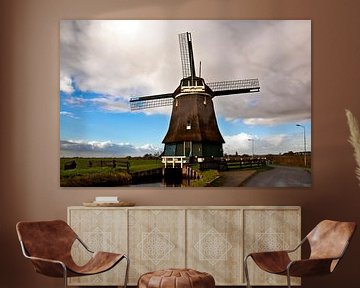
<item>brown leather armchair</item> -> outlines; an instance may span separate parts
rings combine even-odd
[[[343,256],[348,246],[356,227],[356,223],[352,222],[341,222],[328,220],[324,220],[317,225],[301,242],[297,247],[291,250],[281,251],[275,251],[251,253],[246,256],[244,260],[244,269],[247,287],[251,287],[249,277],[247,263],[248,258],[251,257],[259,268],[267,272],[287,276],[288,287],[291,288],[290,276],[301,277],[328,274],[334,271],[335,268]],[[288,254],[295,251],[308,240],[311,249],[310,258],[292,261]]]
[[[122,260],[125,259],[127,262],[125,275],[124,288],[126,288],[128,276],[129,259],[125,254],[121,254],[106,252],[93,252],[86,246],[66,222],[58,219],[53,221],[27,222],[21,222],[17,223],[16,228],[22,251],[25,257],[30,259],[36,271],[46,276],[64,278],[64,284],[67,288],[67,277],[74,277],[91,275],[101,273],[110,270]],[[84,247],[92,256],[88,262],[82,266],[78,266],[74,261],[71,255],[71,247],[76,240],[80,242]]]

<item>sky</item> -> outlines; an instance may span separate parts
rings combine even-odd
[[[206,82],[258,78],[261,92],[213,97],[215,111],[219,128],[225,141],[223,147],[226,154],[276,154],[292,151],[304,151],[304,132],[306,140],[306,150],[311,152],[311,20],[139,20],[61,20],[60,26],[60,157],[119,157],[161,153],[164,147],[162,141],[167,131],[171,113],[171,106],[130,112],[129,99],[135,97],[174,92],[182,78],[178,33],[191,32],[197,75],[201,64],[201,76]]]

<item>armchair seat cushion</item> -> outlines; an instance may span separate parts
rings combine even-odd
[[[265,271],[276,274],[286,274],[286,270],[288,265],[291,261],[287,252],[285,251],[275,251],[273,252],[265,252],[251,253],[250,255],[258,266]]]
[[[68,277],[84,275],[90,275],[99,273],[104,272],[110,269],[115,266],[118,262],[122,260],[124,256],[123,254],[112,253],[108,252],[103,252],[99,251],[94,253],[89,261],[85,265],[81,266],[76,265],[73,261],[66,263],[68,270]]]

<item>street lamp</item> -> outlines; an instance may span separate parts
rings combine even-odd
[[[304,138],[304,162],[305,168],[307,164],[306,157],[306,138],[305,127],[304,125],[296,124],[296,126],[301,127],[303,128]]]
[[[252,141],[252,156],[254,159],[254,139],[253,138],[249,138],[248,141]]]

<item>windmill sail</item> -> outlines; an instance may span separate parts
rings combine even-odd
[[[173,93],[169,93],[167,94],[163,94],[148,96],[139,97],[135,97],[130,99],[130,106],[132,111],[136,110],[140,110],[150,108],[154,108],[159,107],[168,106],[172,105],[174,99],[173,98]]]
[[[259,80],[257,79],[246,79],[242,80],[223,81],[207,83],[207,84],[211,89],[213,92],[213,97],[218,96],[236,94],[254,92],[259,92],[260,90]]]
[[[195,77],[195,71],[194,58],[192,46],[191,34],[187,32],[179,34],[179,38],[180,52],[182,66],[183,78],[186,78],[191,76],[192,78]]]

